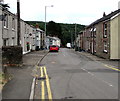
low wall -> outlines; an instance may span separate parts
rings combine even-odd
[[[23,61],[22,56],[23,58],[22,53],[22,47],[20,46],[3,46],[2,49],[2,65],[5,66],[5,65],[10,66],[17,66],[22,65]]]

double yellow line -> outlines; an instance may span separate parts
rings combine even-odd
[[[104,66],[108,68],[113,70],[118,71],[120,72],[120,69],[115,68],[109,65],[103,64]]]
[[[52,92],[51,91],[49,78],[47,72],[46,67],[40,67],[40,72],[41,76],[40,74],[41,78],[45,78],[45,80],[42,80],[41,83],[41,97],[42,101],[46,100],[45,99],[46,92],[44,91],[47,91],[48,98],[46,98],[50,100],[48,101],[52,101]],[[45,90],[45,83],[46,85],[47,90]]]

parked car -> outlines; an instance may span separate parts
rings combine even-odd
[[[59,49],[59,46],[55,45],[51,45],[49,48],[49,51],[57,51],[58,53]]]

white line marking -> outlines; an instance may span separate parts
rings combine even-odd
[[[62,55],[65,56],[65,54]]]
[[[104,80],[103,80],[100,78],[94,75],[94,74],[83,68],[80,68],[85,71],[89,74],[100,80],[105,83],[111,87],[115,87],[113,85],[109,83]]]
[[[35,81],[36,81],[34,77],[33,80],[31,90],[29,101],[33,101],[34,97],[34,93]]]

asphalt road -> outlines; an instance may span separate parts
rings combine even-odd
[[[72,50],[64,48],[61,48],[59,52],[50,52],[43,60],[41,65],[46,67],[47,72],[50,79],[50,86],[52,94],[53,99],[118,99],[118,72],[109,68],[106,67],[105,64],[104,64],[99,61],[94,61]]]

